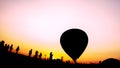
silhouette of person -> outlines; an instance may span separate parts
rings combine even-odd
[[[32,49],[30,50],[29,51],[29,57],[31,57],[32,53]]]
[[[38,51],[36,49],[35,56],[33,57],[37,58],[38,54]]]
[[[19,45],[16,49],[16,53],[18,54],[19,49],[20,51]]]
[[[13,46],[13,44],[11,44],[10,48],[10,52],[12,52]]]
[[[42,53],[40,51],[39,58],[42,59]]]
[[[0,43],[0,50],[4,48],[4,45],[5,41],[3,39]]]
[[[7,45],[6,43],[4,47],[7,47]]]
[[[5,46],[4,47],[6,52],[8,52],[9,46],[9,44],[5,44]]]
[[[7,48],[7,52],[9,50],[10,46],[8,43]]]
[[[99,65],[100,64],[103,62],[99,61]]]
[[[5,44],[4,49],[7,50],[7,44]]]
[[[50,58],[48,59],[52,60],[53,56],[52,52],[50,52]]]
[[[3,45],[4,46],[5,41],[3,39],[0,43],[0,45]]]

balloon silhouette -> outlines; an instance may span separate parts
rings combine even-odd
[[[66,31],[61,35],[60,42],[63,49],[74,61],[75,63],[76,61],[76,59],[80,57],[80,56],[84,51],[88,43],[88,36],[87,35],[83,30],[79,29],[70,29]]]

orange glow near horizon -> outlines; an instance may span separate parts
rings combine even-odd
[[[94,62],[92,63],[97,63],[101,60],[111,57],[115,58],[120,59],[120,54],[119,56],[120,50],[120,24],[119,20],[120,16],[120,10],[119,5],[120,7],[120,2],[108,1],[107,0],[103,1],[92,1],[64,0],[37,0],[33,0],[27,1],[21,0],[18,0],[14,1],[0,1],[0,40],[5,40],[6,43],[11,45],[12,43],[15,50],[16,46],[20,46],[20,53],[27,55],[30,49],[33,49],[33,55],[36,50],[43,53],[43,58],[46,57],[44,56],[49,57],[49,53],[53,51],[54,57],[55,58],[61,58],[63,55],[63,60],[68,60],[72,61],[72,59],[65,53],[60,44],[60,37],[63,32],[69,29],[74,28],[78,28],[84,30],[87,34],[89,39],[87,48],[85,50],[82,55],[81,55],[77,61],[78,62],[87,63]]]

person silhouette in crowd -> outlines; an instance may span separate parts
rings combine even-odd
[[[4,47],[5,41],[3,39],[0,43],[1,46],[0,47]]]
[[[4,48],[6,53],[7,51],[8,53],[9,48],[9,44],[5,44]]]
[[[13,44],[11,44],[10,48],[10,52],[12,52],[13,48]]]
[[[4,47],[5,51],[7,51],[7,44],[5,44]]]
[[[42,53],[40,51],[39,58],[42,59]]]
[[[16,49],[16,54],[18,54],[18,52],[20,49],[18,45]]]
[[[0,50],[3,51],[5,42],[3,39],[1,42],[0,40]]]
[[[38,51],[36,49],[35,56],[33,57],[37,58],[38,56]]]
[[[50,58],[48,59],[52,60],[53,56],[52,52],[50,52]]]
[[[32,49],[30,49],[29,52],[29,57],[31,57],[32,53]]]
[[[7,52],[9,50],[10,46],[8,43],[6,50],[7,48]]]

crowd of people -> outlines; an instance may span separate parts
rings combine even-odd
[[[71,64],[66,61],[67,62],[63,62],[63,58],[59,59],[53,59],[53,54],[51,51],[49,54],[49,59],[45,60],[47,59],[42,59],[42,55],[43,56],[41,52],[39,54],[37,49],[35,52],[36,53],[32,53],[33,51],[33,49],[30,49],[28,53],[28,57],[27,55],[24,55],[19,53],[20,49],[20,48],[21,47],[17,46],[14,53],[13,50],[13,44],[10,45],[4,42],[6,41],[2,40],[1,42],[0,40],[0,63],[3,64],[15,64],[13,63],[17,64],[15,63],[24,64],[52,64],[50,63],[55,64],[65,64],[63,63]],[[32,54],[34,54],[34,55],[33,57]]]
[[[53,54],[51,51],[49,54],[49,59],[46,60],[42,59],[42,54],[40,51],[39,55],[37,50],[36,49],[35,54],[33,57],[31,57],[33,49],[30,49],[28,53],[28,56],[22,55],[24,54],[19,54],[20,48],[21,47],[17,46],[14,53],[12,52],[13,48],[13,44],[9,45],[8,43],[7,45],[3,39],[1,42],[0,40],[0,64],[40,64],[38,65],[46,64],[69,64],[70,66],[71,63],[67,61],[65,62],[63,62],[63,57],[60,58],[62,59],[53,59]],[[118,60],[113,58],[109,58],[105,60],[104,61],[99,63],[100,64],[116,64],[120,65],[120,60]]]

